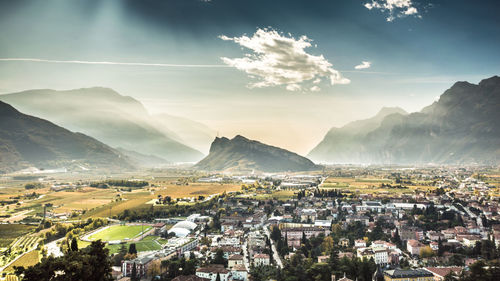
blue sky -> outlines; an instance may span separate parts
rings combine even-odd
[[[106,86],[142,101],[152,113],[166,112],[200,121],[229,137],[240,134],[305,154],[321,139],[330,127],[373,115],[383,106],[400,106],[408,111],[416,111],[429,104],[456,81],[463,80],[475,82],[487,77],[500,74],[500,22],[498,1],[446,0],[427,1],[411,0],[337,0],[321,1],[201,0],[31,1],[0,1],[0,59],[31,58],[49,60],[44,62],[24,61],[0,61],[0,92],[5,93],[34,88],[66,89],[96,86]],[[54,63],[54,61],[76,61],[91,62],[143,63],[143,65],[110,64]],[[302,47],[300,37],[306,35],[310,47]],[[354,69],[363,61],[369,62],[370,68]],[[254,50],[243,44],[246,37]],[[289,42],[293,45],[276,45],[275,42]],[[177,64],[182,66],[150,65],[146,64]],[[255,36],[260,29],[262,37]]]

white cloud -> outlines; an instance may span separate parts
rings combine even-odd
[[[394,19],[410,15],[414,15],[415,16],[420,17],[419,13],[412,0],[373,0],[370,2],[363,5],[370,10],[374,9],[378,9],[384,12],[388,12],[387,21],[393,21]]]
[[[165,67],[174,67],[197,68],[224,68],[229,66],[221,64],[214,65],[206,64],[178,64],[156,63],[132,62],[124,62],[102,61],[94,61],[72,60],[53,60],[49,59],[29,58],[0,58],[0,62],[26,62],[45,63],[68,64],[77,64],[100,65],[107,65],[130,66],[142,66]]]
[[[286,86],[286,89],[289,91],[298,91],[302,89],[302,87],[300,85],[296,84],[290,84]]]
[[[323,55],[316,56],[307,53],[305,49],[312,46],[308,37],[302,36],[295,40],[291,35],[286,36],[271,29],[258,29],[251,37],[244,35],[240,37],[234,37],[220,36],[221,40],[232,41],[254,52],[241,58],[232,58],[222,57],[223,62],[230,66],[246,72],[249,76],[257,79],[258,81],[253,82],[248,86],[257,88],[283,85],[287,90],[294,91],[302,89],[301,84],[306,83],[312,80],[316,85],[324,77],[330,80],[330,84],[346,84],[351,83],[349,79],[343,77],[338,71],[333,68],[331,63],[326,60]]]
[[[358,70],[361,69],[366,69],[371,67],[371,62],[366,61],[362,61],[361,64],[355,66],[354,68]]]
[[[320,88],[318,86],[314,86],[310,88],[310,91],[315,92],[320,91]]]

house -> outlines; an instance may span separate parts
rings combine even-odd
[[[126,277],[131,276],[134,265],[136,268],[137,275],[141,277],[146,275],[147,270],[153,258],[149,257],[144,257],[142,258],[137,258],[133,260],[124,260],[122,263],[122,275]]]
[[[198,268],[196,271],[196,276],[208,279],[211,281],[215,281],[217,277],[218,276],[219,276],[221,281],[229,281],[230,273],[227,269],[225,269],[223,265],[217,264],[212,264],[207,266]]]
[[[238,254],[233,254],[235,255],[231,255],[228,259],[228,267],[231,269],[235,267],[237,265],[242,265],[244,260],[243,261],[244,257],[243,256]]]
[[[345,272],[344,275],[342,278],[338,279],[338,281],[353,281],[353,280],[346,277]],[[332,275],[332,281],[335,281],[335,275]]]
[[[270,265],[270,259],[269,255],[265,254],[255,254],[253,258],[253,262],[254,266],[266,265]]]
[[[412,255],[419,255],[420,253],[421,248],[425,247],[424,246],[423,244],[416,240],[412,239],[411,239],[407,241],[407,251]]]
[[[437,281],[442,281],[444,280],[446,275],[448,275],[451,271],[456,276],[460,275],[463,269],[462,267],[426,267],[424,269],[430,272],[434,275],[434,280]]]
[[[299,211],[299,215],[300,219],[302,222],[306,222],[310,221],[310,222],[314,223],[317,217],[317,213],[316,210],[312,209],[303,209]]]
[[[348,247],[350,243],[349,244],[349,239],[347,238],[341,238],[339,241],[339,246],[344,247]]]
[[[406,281],[410,280],[427,281],[434,281],[434,275],[428,271],[423,269],[414,269],[416,270],[411,269],[407,270],[399,269],[395,269],[393,270],[388,270],[384,271],[384,280],[387,281]]]
[[[232,279],[234,280],[243,281],[247,281],[248,279],[248,272],[243,264],[238,264],[240,265],[236,265],[235,267],[231,269]]]
[[[373,249],[374,257],[375,264],[380,265],[385,265],[389,263],[389,250],[384,247],[380,247],[376,248],[371,248]]]
[[[206,278],[199,277],[195,275],[181,275],[172,279],[172,281],[210,281],[210,279]]]
[[[361,239],[357,240],[355,240],[355,248],[362,248],[366,247],[366,241]]]
[[[158,222],[160,223],[155,223],[153,226],[155,235],[160,235],[166,231],[165,223],[164,223]]]
[[[357,250],[357,257],[359,257],[361,259],[365,259],[369,260],[373,258],[374,260],[374,251],[370,248],[360,248],[358,249]]]
[[[329,257],[330,256],[318,256],[317,259],[318,263],[326,263],[328,261]]]

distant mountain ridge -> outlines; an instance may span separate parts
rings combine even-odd
[[[12,94],[0,95],[0,100],[7,102],[24,112],[49,120],[70,130],[82,132],[99,140],[113,147],[121,147],[127,150],[132,150],[147,155],[154,155],[172,162],[194,162],[199,160],[203,157],[202,153],[180,142],[179,138],[166,128],[157,126],[143,105],[132,97],[123,96],[111,89],[107,88],[96,87],[65,91],[47,90],[31,90]]]
[[[365,149],[363,141],[367,134],[379,127],[386,117],[393,114],[405,115],[408,113],[399,107],[384,107],[373,117],[368,119],[353,121],[340,128],[331,128],[324,138],[307,156],[319,162],[330,162],[333,158],[335,162],[344,163],[349,163],[353,158],[359,158],[364,153]]]
[[[133,165],[120,153],[108,146],[92,138],[80,133],[74,133],[43,119],[23,114],[10,105],[0,101],[0,173],[11,172],[34,166],[41,169],[77,166],[81,169],[108,169],[115,170],[132,169]]]
[[[483,80],[477,85],[466,82],[457,82],[440,96],[439,100],[419,112],[406,115],[397,113],[385,116],[378,126],[363,134],[339,134],[349,141],[339,141],[339,136],[332,137],[330,131],[319,145],[311,151],[308,156],[317,161],[331,163],[352,163],[395,164],[425,164],[429,163],[446,164],[496,164],[500,163],[500,128],[498,120],[500,120],[500,77],[496,76]]]
[[[264,144],[254,140],[250,140],[238,134],[232,139],[217,137],[211,144],[209,155],[195,165],[194,168],[199,170],[214,171],[260,171],[265,172],[306,171],[317,170],[321,168],[308,159],[295,153],[276,147]]]

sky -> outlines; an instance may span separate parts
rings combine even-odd
[[[330,128],[375,115],[384,106],[398,106],[410,112],[418,111],[430,104],[456,81],[478,82],[482,79],[500,74],[500,21],[498,0],[313,0],[86,0],[6,1],[0,0],[0,94],[37,88],[66,89],[100,86],[113,88],[120,93],[140,100],[152,114],[165,113],[189,118],[204,123],[223,136],[231,137],[239,134],[306,155],[321,139]]]

